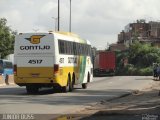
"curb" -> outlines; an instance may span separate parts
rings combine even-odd
[[[119,96],[117,96],[113,98],[106,100],[102,100],[99,102],[98,103],[98,104],[102,104],[106,102],[118,99],[129,96],[130,95],[135,91],[130,91],[132,92],[128,92],[123,94]]]
[[[134,91],[130,91],[132,92],[125,93],[119,96],[112,98],[108,100],[105,101],[111,101],[116,99],[120,99],[121,98],[126,97],[132,94]]]
[[[159,110],[160,110],[160,106],[159,104],[155,105],[152,103],[152,104],[150,103],[148,107],[148,104],[144,104],[140,105],[143,107],[132,108],[132,107],[128,109],[129,108],[125,109],[127,108],[117,109],[105,109],[107,110],[103,109],[100,110],[94,114],[92,114],[97,116],[116,115],[136,115],[134,114],[138,115],[149,114],[147,113],[152,114],[160,115]],[[102,102],[106,103],[104,102],[115,100],[121,98],[126,97],[132,94],[131,92],[131,94],[127,93],[129,94],[120,95],[122,96],[117,97],[107,100],[101,102],[100,104],[104,104]],[[134,92],[132,93],[136,92],[138,91],[132,91]]]

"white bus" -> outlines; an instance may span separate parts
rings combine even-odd
[[[22,86],[26,86],[27,93],[34,93],[38,92],[39,88],[44,87],[50,87],[57,88],[64,92],[72,91],[74,89],[74,85],[78,84],[82,84],[82,88],[85,89],[87,88],[87,83],[91,82],[93,77],[93,67],[91,59],[91,46],[89,41],[82,39],[76,35],[71,33],[63,32],[51,32],[47,33],[21,33],[15,37],[14,58],[14,80],[17,85]]]

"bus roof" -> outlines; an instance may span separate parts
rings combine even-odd
[[[71,37],[75,39],[75,38],[80,40],[81,41],[85,42],[87,44],[91,45],[90,41],[85,39],[80,38],[80,36],[74,33],[68,32],[56,31],[58,32],[53,32],[53,34],[57,34],[66,36]]]
[[[40,33],[19,33],[19,35],[28,34],[35,34],[33,35],[40,34],[52,34],[56,36],[61,36],[68,37],[72,38],[77,41],[82,41],[80,42],[85,43],[91,45],[90,41],[82,38],[77,34],[69,32],[57,31],[50,31],[47,33],[43,32],[45,33],[40,32],[42,33],[38,32]]]

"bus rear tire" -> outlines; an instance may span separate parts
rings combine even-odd
[[[88,83],[90,82],[90,74],[88,72],[87,81],[88,82],[86,83],[82,83],[82,87],[83,89],[87,89],[87,83]]]
[[[26,90],[28,94],[34,94],[38,93],[38,87],[30,85],[28,85],[27,87],[26,85]]]
[[[62,87],[62,92],[68,93],[66,92],[72,92],[74,88],[73,85],[73,79],[72,82],[69,75],[68,78],[67,86]]]
[[[62,92],[65,93],[67,93],[69,90],[69,85],[67,83],[67,86],[63,86],[62,88]]]
[[[87,89],[87,83],[83,83],[82,86],[83,89]]]

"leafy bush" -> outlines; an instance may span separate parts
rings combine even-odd
[[[143,75],[147,76],[151,76],[153,73],[153,71],[152,67],[145,67],[147,68],[143,68],[139,69],[139,75],[145,76]]]
[[[154,63],[160,63],[160,49],[156,47],[152,46],[150,45],[152,44],[143,43],[143,44],[138,41],[134,41],[134,42],[129,48],[127,51],[119,52],[117,54],[117,68],[116,75],[152,75],[153,70],[152,65]],[[128,58],[129,65],[124,65],[123,60],[124,58]]]
[[[126,75],[131,76],[135,75],[140,76],[151,76],[153,72],[153,71],[152,67],[140,68],[138,68],[131,64],[129,64],[127,65],[120,69],[121,68],[117,69],[116,74],[117,75]]]

